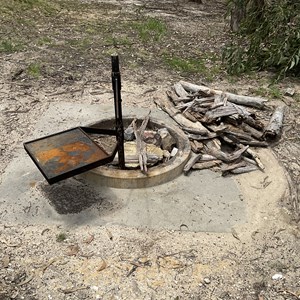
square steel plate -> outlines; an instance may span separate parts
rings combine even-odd
[[[113,154],[109,154],[92,140],[90,138],[80,127],[77,127],[45,137],[24,143],[24,147],[27,152],[50,185],[59,181],[108,163],[112,161],[115,155],[116,151],[113,152]]]

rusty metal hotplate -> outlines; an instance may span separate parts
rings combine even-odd
[[[61,132],[45,137],[25,143],[24,144],[25,149],[41,172],[49,183],[52,184],[66,178],[76,175],[112,161],[116,152],[109,154],[92,140],[89,137],[80,126],[66,131]]]

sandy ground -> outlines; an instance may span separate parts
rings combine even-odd
[[[151,230],[120,226],[81,227],[67,228],[61,226],[37,225],[22,226],[12,223],[0,223],[0,299],[188,299],[216,299],[267,300],[300,299],[300,236],[297,203],[300,168],[298,159],[300,151],[299,140],[299,104],[292,96],[283,98],[288,107],[282,139],[272,147],[276,157],[285,170],[289,188],[281,200],[269,209],[270,217],[260,220],[248,233],[244,230],[230,233],[198,233],[182,231]],[[84,55],[76,50],[63,51],[62,44],[73,28],[67,21],[74,25],[103,18],[121,23],[136,14],[162,18],[171,30],[170,41],[181,46],[175,55],[184,54],[198,49],[219,51],[226,39],[226,26],[223,18],[224,8],[220,1],[206,2],[202,5],[180,1],[166,1],[162,3],[154,1],[82,1],[83,10],[76,15],[66,9],[61,12],[65,19],[50,19],[48,26],[39,28],[41,36],[52,26],[57,31],[65,20],[66,30],[53,33],[56,39],[55,47],[42,46],[32,47],[20,52],[10,53],[1,53],[0,98],[0,152],[0,174],[4,175],[6,168],[35,127],[36,122],[51,104],[62,101],[82,104],[107,103],[113,100],[111,95],[109,58],[103,54],[104,48],[92,48]],[[268,78],[268,74],[229,80],[223,74],[214,76],[210,82],[200,73],[186,75],[155,62],[161,55],[159,41],[148,46],[139,43],[131,54],[121,46],[109,50],[117,50],[122,56],[123,91],[124,105],[143,107],[154,107],[152,100],[153,93],[162,92],[179,79],[188,77],[193,82],[204,82],[213,87],[249,95]],[[28,75],[25,71],[28,65],[37,60],[43,62],[42,75],[37,78]],[[300,90],[299,81],[286,80],[279,85],[282,93],[291,85],[299,96]],[[96,52],[101,52],[104,56],[96,57]]]

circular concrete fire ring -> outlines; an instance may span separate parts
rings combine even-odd
[[[151,117],[147,126],[147,130],[156,130],[162,128],[167,128],[169,132],[176,142],[175,146],[178,150],[176,155],[169,160],[158,165],[149,168],[147,174],[143,173],[138,169],[127,169],[123,170],[109,166],[102,166],[94,169],[82,175],[86,180],[102,186],[126,189],[142,188],[149,187],[165,183],[174,179],[182,173],[184,166],[188,160],[191,152],[191,149],[189,140],[181,129],[175,125],[166,124],[161,120]],[[115,125],[115,119],[105,119],[91,125],[91,127],[102,128],[113,128]],[[125,129],[131,123],[134,117],[127,116],[123,118],[123,124]],[[138,119],[138,123],[143,121]]]

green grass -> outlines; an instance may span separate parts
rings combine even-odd
[[[27,72],[31,77],[38,78],[41,76],[41,67],[40,63],[31,63],[27,68]]]
[[[135,22],[132,25],[133,28],[137,30],[139,37],[143,42],[152,41],[159,41],[167,32],[167,28],[166,24],[162,21],[156,18],[146,18],[146,20]]]
[[[205,72],[208,70],[207,69],[202,59],[186,59],[179,57],[173,56],[175,57],[171,57],[167,55],[163,55],[164,63],[169,67],[178,71],[186,72],[191,73]]]
[[[7,39],[5,40],[0,40],[0,53],[11,53],[16,52],[21,50],[26,46],[20,41],[14,41]]]
[[[62,242],[66,240],[67,238],[67,234],[62,232],[63,233],[59,233],[56,237],[56,241],[58,242]]]
[[[267,87],[261,86],[254,90],[253,89],[254,94],[255,94],[262,97],[269,97],[275,99],[280,99],[284,96],[283,95],[280,89],[277,85],[270,85]]]

